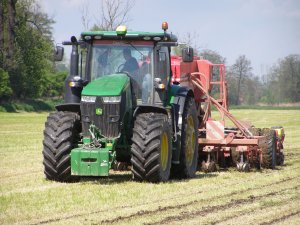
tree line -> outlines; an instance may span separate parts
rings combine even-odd
[[[55,22],[45,13],[43,13],[39,5],[35,0],[0,0],[0,90],[0,101],[14,100],[43,97],[52,97],[57,95],[61,95],[63,86],[59,86],[66,76],[65,72],[58,73],[53,62],[53,53],[52,26]]]
[[[229,103],[237,105],[243,104],[252,105],[259,103],[269,104],[271,105],[283,103],[291,103],[300,102],[300,55],[292,54],[277,61],[268,72],[261,77],[259,77],[252,72],[251,61],[244,55],[239,56],[233,65],[229,66],[227,72],[227,76],[229,91]]]
[[[52,27],[55,21],[42,11],[36,0],[0,0],[0,101],[18,100],[45,97],[62,97],[63,93],[64,80],[67,74],[67,67],[63,64],[56,64],[53,59],[53,54],[54,44],[52,34]],[[282,59],[278,60],[268,72],[261,77],[259,77],[253,73],[251,62],[245,55],[240,55],[236,60],[233,65],[228,65],[225,58],[215,51],[207,49],[201,49],[197,44],[197,35],[189,33],[180,39],[188,45],[192,46],[198,55],[214,63],[224,63],[227,67],[226,73],[229,93],[228,98],[230,104],[239,105],[243,104],[252,105],[259,103],[276,104],[290,102],[300,102],[300,55],[289,55]],[[94,30],[114,30],[119,24],[130,21],[129,12],[134,5],[134,0],[101,0],[101,19],[89,28],[90,17],[87,4],[82,9],[82,22],[85,29]],[[175,53],[179,54],[180,50],[176,49]]]
[[[60,63],[54,62],[53,53],[55,45],[53,41],[52,28],[55,21],[42,11],[40,6],[37,0],[0,0],[0,102],[30,99],[37,98],[62,97],[63,93],[64,81],[68,72],[68,67],[66,62]],[[94,23],[92,27],[89,27],[90,17],[88,6],[88,1],[83,2],[82,13],[81,17],[83,25],[87,30],[114,30],[118,25],[123,24],[129,21],[129,12],[134,7],[135,0],[99,0],[101,12],[100,18]]]

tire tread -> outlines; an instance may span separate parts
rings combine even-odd
[[[72,149],[79,140],[79,134],[81,130],[80,120],[80,116],[76,113],[70,112],[63,112],[62,111],[58,112],[50,113],[45,124],[43,146],[43,157],[44,173],[47,179],[52,180],[60,181],[65,182],[72,181],[75,179],[71,175],[71,170],[70,153]]]

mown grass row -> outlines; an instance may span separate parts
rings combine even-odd
[[[177,224],[241,224],[253,224],[277,222],[291,224],[299,224],[300,220],[299,208],[300,160],[300,121],[299,110],[233,110],[230,112],[243,120],[251,121],[258,127],[269,127],[273,125],[284,125],[286,133],[285,149],[286,153],[286,165],[275,170],[253,171],[247,174],[238,172],[234,169],[208,174],[198,172],[195,179],[181,181],[173,180],[169,182],[158,184],[140,183],[132,182],[130,172],[114,172],[110,178],[90,179],[84,179],[77,183],[66,184],[48,181],[44,179],[41,154],[44,123],[47,113],[22,113],[16,114],[0,113],[0,224],[41,224],[45,223],[62,224],[102,223],[107,224],[152,224],[156,223]]]

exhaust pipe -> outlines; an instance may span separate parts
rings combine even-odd
[[[66,78],[65,83],[65,91],[64,102],[68,104],[73,103],[80,103],[81,97],[81,92],[83,88],[81,84],[81,79],[78,72],[79,70],[79,61],[78,44],[77,40],[75,36],[72,36],[71,39],[72,49],[70,61],[70,73],[68,77]]]

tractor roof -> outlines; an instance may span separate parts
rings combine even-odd
[[[171,33],[172,34],[161,32],[141,32],[129,31],[122,35],[118,34],[117,31],[90,31],[86,32],[82,32],[80,37],[84,40],[89,40],[93,39],[100,40],[129,40],[133,40],[154,41],[158,41],[175,42],[177,41],[177,37]]]

